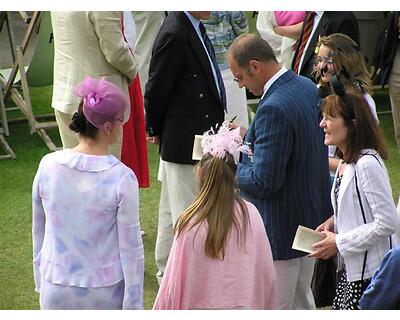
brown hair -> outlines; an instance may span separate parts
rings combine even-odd
[[[275,55],[270,45],[264,40],[260,36],[252,34],[242,34],[234,40],[230,47],[229,46],[228,52],[234,60],[240,67],[244,68],[248,68],[250,60],[254,60],[267,62],[272,61],[277,62]]]
[[[360,50],[356,42],[346,35],[339,33],[335,33],[328,36],[323,36],[319,41],[318,48],[323,45],[329,48],[334,52],[333,61],[336,72],[341,74],[343,83],[346,89],[352,88],[353,89],[364,94],[369,92],[371,87],[370,73],[368,71],[363,53]],[[321,72],[316,66],[313,72],[316,79],[320,84],[329,86],[329,83],[321,83],[320,79],[321,77]]]
[[[186,228],[191,229],[197,225],[202,223],[207,222],[207,236],[204,244],[205,250],[205,254],[212,259],[224,260],[227,241],[232,227],[236,228],[238,234],[237,241],[243,243],[246,237],[247,229],[249,218],[246,205],[243,200],[238,197],[235,190],[235,176],[236,166],[233,158],[228,152],[223,159],[214,157],[209,154],[204,155],[196,167],[199,173],[200,183],[200,192],[192,204],[185,211],[178,220],[174,228],[178,238]],[[235,207],[237,203],[240,207],[239,214],[235,215]],[[241,219],[243,223],[239,223],[238,219]]]
[[[79,133],[82,136],[87,137],[92,139],[96,139],[98,132],[98,128],[97,128],[90,123],[86,118],[83,112],[83,100],[81,100],[81,101],[78,108],[78,112],[75,113],[72,118],[72,122],[70,123],[69,128],[75,132]]]
[[[342,117],[348,130],[347,143],[347,148],[345,154],[338,148],[336,150],[336,155],[347,163],[356,163],[361,153],[362,149],[375,149],[385,161],[388,157],[388,153],[382,132],[368,105],[363,95],[349,92],[341,97],[337,95],[331,95],[325,98],[322,102],[321,108],[323,113],[335,117]]]

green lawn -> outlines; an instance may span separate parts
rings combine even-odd
[[[17,160],[6,160],[0,161],[0,215],[1,219],[0,236],[0,309],[39,309],[38,296],[34,291],[32,274],[31,223],[31,184],[39,162],[42,156],[48,152],[42,140],[36,135],[30,135],[27,122],[19,122],[10,125],[11,135],[7,139],[17,156]],[[145,254],[145,309],[151,309],[158,288],[155,277],[156,270],[154,262],[154,249],[157,225],[157,218],[160,184],[156,180],[158,165],[158,158],[157,149],[153,146],[149,146],[149,158],[151,181],[151,188],[141,190],[140,194],[141,206],[141,218],[142,228],[147,232],[144,238]],[[396,200],[400,186],[400,154],[395,145],[391,114],[380,115],[380,123],[385,135],[390,151],[391,158],[386,162],[391,179],[393,194]],[[51,87],[44,89],[32,89],[32,99],[34,107],[41,113],[51,113],[49,106],[51,98]],[[379,91],[374,95],[379,111],[389,109],[389,103],[386,91]],[[60,146],[57,130],[53,130],[51,134]]]

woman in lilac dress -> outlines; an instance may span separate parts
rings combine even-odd
[[[118,87],[103,79],[87,78],[75,88],[75,92],[82,100],[79,111],[74,114],[70,128],[79,134],[80,142],[77,147],[56,152],[45,155],[41,161],[33,183],[33,257],[35,289],[40,295],[40,309],[143,309],[143,288],[144,260],[143,247],[140,233],[138,183],[134,173],[114,156],[108,154],[108,146],[116,141],[121,130],[124,111],[129,104],[127,98]]]

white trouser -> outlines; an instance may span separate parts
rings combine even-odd
[[[393,118],[395,135],[397,146],[400,150],[400,43],[397,47],[397,51],[394,59],[392,68],[389,79],[389,91],[391,103],[392,113]]]
[[[58,110],[54,109],[56,121],[57,122],[60,135],[63,147],[63,149],[69,148],[73,148],[79,144],[79,137],[78,139],[79,135],[69,128],[69,126],[72,121],[72,115],[70,114],[64,113]]]
[[[304,257],[285,260],[275,260],[274,263],[277,279],[277,304],[276,302],[277,309],[286,310],[312,310],[316,308],[314,298],[310,287],[312,279],[315,261],[315,258]]]
[[[159,282],[164,272],[172,244],[174,235],[173,231],[173,227],[180,216],[184,211],[193,201],[198,192],[198,184],[194,172],[194,165],[180,164],[162,161],[163,168],[160,171],[162,178],[162,182],[160,198],[158,225],[155,253],[156,264],[159,271],[157,275]]]
[[[249,119],[247,101],[245,88],[239,88],[238,84],[234,81],[234,77],[229,68],[221,71],[226,92],[227,104],[227,112],[224,119],[229,121],[236,117],[233,122],[244,128],[248,130],[249,124]]]
[[[165,17],[165,13],[162,11],[132,11],[133,19],[136,26],[136,33],[137,37],[136,44],[134,49],[134,53],[138,66],[138,70],[140,78],[142,93],[144,97],[145,86],[148,80],[149,65],[154,41],[157,35],[161,25]]]

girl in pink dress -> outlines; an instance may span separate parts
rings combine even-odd
[[[216,135],[209,131],[202,136],[203,156],[197,166],[197,174],[200,185],[200,192],[192,204],[181,216],[175,226],[175,236],[163,279],[153,309],[273,309],[275,302],[275,271],[269,241],[260,214],[254,205],[239,198],[236,192],[235,181],[236,165],[240,151],[248,152],[246,147],[242,145],[242,140],[239,133],[240,128],[230,130],[226,121]]]

